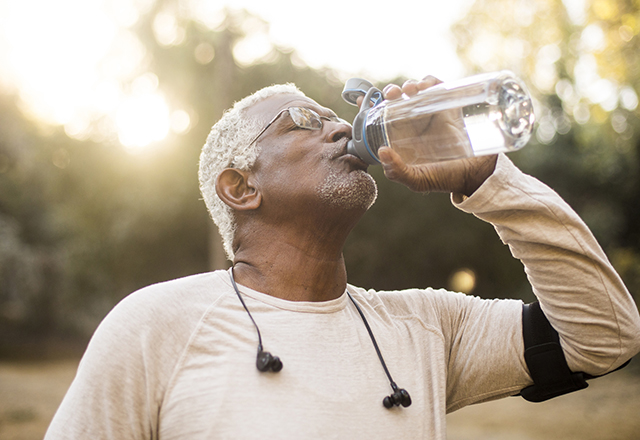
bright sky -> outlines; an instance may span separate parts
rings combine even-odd
[[[443,2],[407,0],[395,0],[391,2],[361,2],[338,0],[326,0],[304,8],[298,3],[292,8],[293,2],[281,0],[234,0],[227,3],[254,11],[270,23],[270,33],[277,44],[296,47],[305,61],[314,67],[326,65],[347,73],[364,73],[375,79],[387,79],[401,74],[413,77],[422,77],[429,74],[449,79],[462,76],[462,68],[455,53],[455,48],[449,33],[449,27],[457,19],[461,18],[471,0],[450,0]]]
[[[106,132],[116,130],[121,143],[133,153],[156,141],[163,139],[171,131],[179,133],[189,129],[190,121],[187,110],[170,108],[157,87],[157,76],[144,71],[144,49],[127,27],[135,23],[140,13],[148,8],[152,0],[0,0],[0,86],[19,91],[27,111],[41,120],[63,126],[68,135],[78,138],[96,137],[95,120],[107,116],[102,128]],[[337,70],[344,79],[356,75],[379,80],[401,75],[416,77],[432,74],[444,80],[458,78],[463,75],[449,31],[449,26],[463,15],[471,0],[450,0],[437,3],[397,0],[382,7],[376,2],[368,3],[327,0],[305,4],[283,0],[181,0],[180,4],[192,9],[200,19],[214,25],[223,7],[244,8],[260,16],[269,23],[268,35],[258,32],[237,47],[236,55],[247,62],[269,49],[268,39],[281,46],[295,48],[305,62],[314,67],[328,66]],[[154,23],[157,38],[173,45],[181,37],[172,14],[161,14]],[[125,92],[120,86],[120,80],[134,79],[132,90]]]

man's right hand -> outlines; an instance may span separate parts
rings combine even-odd
[[[417,192],[428,192],[432,191],[457,193],[469,196],[494,172],[497,156],[486,156],[416,165],[409,165],[405,163],[398,153],[388,147],[382,147],[377,151],[386,177],[393,181],[400,183]],[[383,93],[385,99],[390,100],[401,98],[403,93],[408,96],[413,96],[419,92],[440,83],[435,77],[428,76],[420,81],[408,81],[401,87],[391,84],[384,88]],[[454,130],[461,132],[457,134],[465,137],[464,128],[459,125],[463,121],[450,120],[453,116],[447,112],[435,113],[428,123],[428,129],[419,135],[427,140],[434,137],[430,130]],[[450,136],[457,136],[455,132]]]

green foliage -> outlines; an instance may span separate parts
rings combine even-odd
[[[192,122],[189,130],[158,143],[150,154],[129,155],[111,136],[73,141],[60,130],[43,127],[21,115],[17,98],[0,94],[0,335],[8,328],[39,333],[70,331],[90,333],[108,310],[123,297],[144,285],[210,270],[211,243],[218,240],[199,195],[197,177],[198,154],[211,126],[233,102],[269,84],[294,82],[309,96],[349,120],[357,112],[340,98],[342,85],[333,71],[308,69],[293,51],[275,47],[259,61],[245,65],[237,60],[233,51],[251,29],[265,24],[245,12],[227,12],[225,20],[213,29],[180,12],[173,0],[157,2],[133,29],[147,51],[144,68],[158,77],[158,86],[172,108],[186,109]],[[633,108],[633,90],[638,90],[636,6],[617,1],[613,15],[605,2],[594,9],[600,15],[576,25],[558,0],[504,3],[497,0],[478,0],[468,15],[455,29],[461,56],[471,72],[510,68],[523,76],[534,92],[539,122],[536,140],[512,157],[519,166],[557,189],[587,221],[634,293],[640,291],[640,236],[638,110]],[[384,178],[378,166],[371,170],[379,186],[379,199],[352,233],[345,248],[350,283],[383,290],[410,287],[455,287],[453,276],[462,271],[476,275],[473,295],[533,299],[521,265],[497,238],[493,227],[455,209],[444,194],[414,194]],[[619,97],[617,108],[590,101],[575,72],[584,60],[596,60],[600,77],[614,82]],[[160,44],[152,26],[156,15],[171,7],[184,36],[177,44]],[[586,28],[595,22],[607,37],[605,49],[588,48],[580,42]],[[132,87],[131,80],[123,80],[122,88]]]
[[[0,94],[0,293],[0,336],[9,337],[12,329],[35,334],[54,332],[90,333],[105,314],[124,296],[145,285],[209,270],[210,241],[218,239],[199,194],[197,174],[199,152],[211,126],[233,102],[267,85],[285,82],[295,82],[311,97],[342,112],[348,107],[340,98],[341,85],[330,71],[315,71],[303,65],[293,52],[275,48],[266,62],[245,66],[239,65],[233,57],[233,47],[243,36],[242,25],[250,16],[243,12],[230,14],[217,29],[212,30],[192,20],[183,20],[185,38],[180,45],[162,46],[153,37],[152,22],[163,1],[138,22],[136,31],[147,50],[148,69],[159,78],[159,87],[174,108],[187,108],[192,121],[190,130],[182,135],[173,135],[154,146],[152,152],[133,155],[124,150],[111,135],[99,141],[70,139],[60,129],[42,126],[22,115],[17,97]],[[198,62],[196,49],[203,44],[212,46],[215,56],[208,63]],[[105,121],[97,120],[96,132]],[[132,87],[126,81],[122,88]]]
[[[638,107],[638,92],[640,88],[640,68],[638,63],[640,22],[640,4],[624,0],[592,0],[584,3],[553,0],[518,1],[505,3],[498,0],[476,0],[468,14],[453,28],[458,44],[459,55],[470,71],[505,69],[514,70],[525,79],[536,99],[537,129],[535,139],[524,149],[511,157],[521,168],[551,185],[573,206],[590,227],[608,253],[636,299],[640,299],[640,284],[638,280],[640,248],[640,209],[637,201],[640,195],[640,111]]]
[[[376,203],[360,222],[348,240],[345,253],[351,283],[377,289],[396,289],[416,287],[454,288],[451,277],[457,272],[464,269],[472,271],[477,279],[473,294],[489,298],[496,297],[514,297],[528,300],[533,298],[524,276],[522,264],[512,257],[508,249],[498,238],[492,226],[456,209],[452,206],[448,195],[435,193],[422,195],[410,192],[404,186],[392,183],[382,176],[381,168],[371,170],[379,186],[379,197]]]
[[[98,320],[123,296],[147,284],[206,269],[206,248],[202,238],[207,232],[207,217],[203,211],[192,180],[181,177],[196,172],[193,163],[185,162],[179,149],[170,150],[143,161],[126,154],[120,148],[70,140],[61,133],[42,134],[18,112],[12,99],[3,98],[0,111],[2,147],[0,154],[6,163],[0,176],[0,234],[3,238],[0,248],[0,302],[2,309],[0,326],[16,326],[33,331],[92,331]]]

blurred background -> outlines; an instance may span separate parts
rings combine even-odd
[[[345,80],[353,76],[368,78],[379,86],[431,74],[448,81],[480,72],[510,69],[525,80],[535,98],[536,131],[528,146],[509,157],[524,171],[541,179],[561,194],[590,226],[637,301],[640,297],[640,108],[640,3],[629,0],[452,0],[442,3],[394,0],[393,8],[334,1],[304,4],[285,1],[123,0],[0,0],[0,438],[40,438],[75,371],[78,359],[97,324],[120,299],[145,285],[227,266],[217,234],[199,194],[197,178],[198,155],[211,126],[233,102],[267,85],[293,81],[309,96],[351,121],[357,111],[339,97]],[[345,250],[350,282],[367,288],[444,287],[483,297],[534,299],[521,266],[501,243],[492,227],[454,209],[444,194],[417,195],[385,180],[380,169],[371,169],[381,191],[377,202],[351,235]],[[638,376],[631,367],[613,393],[625,392],[623,402],[640,401]],[[557,438],[640,438],[640,422],[611,418],[630,433],[605,437],[565,436]],[[456,438],[481,438],[477,432],[467,437],[459,430]],[[625,415],[611,402],[610,414]],[[497,422],[494,439],[505,426]],[[573,432],[585,425],[580,418]]]

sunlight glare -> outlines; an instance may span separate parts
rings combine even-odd
[[[184,110],[179,109],[172,112],[170,117],[170,121],[171,129],[174,133],[178,134],[182,134],[188,131],[191,125],[191,119],[188,113]]]
[[[52,126],[60,126],[72,138],[107,142],[117,136],[128,151],[138,151],[171,133],[182,134],[197,124],[198,115],[194,112],[173,108],[158,90],[157,77],[141,74],[153,68],[153,58],[136,33],[141,17],[150,12],[156,0],[0,0],[0,86],[4,91],[19,93],[20,105],[29,116]],[[350,76],[358,72],[376,79],[404,74],[417,77],[430,73],[446,79],[459,75],[461,66],[450,46],[451,42],[446,32],[449,23],[467,8],[472,0],[455,0],[435,18],[419,9],[409,16],[397,9],[387,21],[401,23],[404,34],[401,40],[409,44],[398,45],[397,39],[378,36],[375,42],[360,45],[361,26],[343,26],[335,41],[331,32],[319,39],[318,24],[324,30],[336,21],[335,11],[343,8],[342,14],[355,24],[371,22],[357,5],[348,5],[339,0],[327,0],[325,7],[316,10],[312,21],[294,18],[297,11],[282,1],[243,0],[214,2],[199,0],[181,0],[177,6],[161,6],[154,13],[151,30],[158,43],[168,48],[186,42],[186,23],[192,18],[216,31],[225,20],[225,9],[244,9],[262,18],[248,18],[242,29],[246,34],[233,49],[238,64],[244,65],[267,59],[275,44],[284,48],[295,47],[298,52],[291,57],[294,64],[301,58],[306,65],[318,68],[326,65]],[[196,62],[202,65],[210,64],[215,58],[215,48],[208,42],[201,42],[192,53]],[[428,50],[417,55],[411,47],[422,41]]]
[[[238,42],[236,44],[233,50],[234,59],[241,65],[247,66],[256,62],[270,53],[273,47],[266,35],[259,33],[254,33],[247,36]]]
[[[147,53],[146,49],[133,32],[128,30],[121,30],[115,37],[105,57],[99,65],[99,71],[104,77],[122,81],[128,81],[142,68]]]
[[[127,97],[123,99],[116,114],[116,123],[119,139],[122,145],[131,153],[138,153],[143,151],[145,147],[166,137],[170,128],[169,108],[163,96],[158,93],[145,93]]]
[[[118,0],[110,3],[99,0],[61,0],[54,2],[43,0],[25,0],[3,3],[0,19],[0,68],[3,80],[19,91],[25,111],[35,118],[50,124],[63,126],[65,133],[71,138],[83,140],[90,138],[99,130],[104,138],[105,124],[98,128],[95,123],[105,116],[114,120],[107,125],[118,131],[118,138],[127,150],[132,152],[166,137],[170,127],[170,110],[163,96],[157,93],[158,78],[150,73],[140,75],[140,71],[146,68],[147,51],[134,33],[123,27],[135,24],[141,15],[152,3],[147,0]],[[183,131],[188,129],[190,122],[178,117],[174,125]],[[126,97],[122,86],[131,80],[131,93]],[[174,33],[172,42],[177,41]]]
[[[157,42],[164,46],[178,45],[183,42],[186,35],[184,28],[180,27],[175,15],[168,11],[161,11],[156,16],[153,22],[153,31]]]
[[[110,0],[105,3],[105,12],[119,25],[123,27],[131,27],[137,22],[140,17],[140,13],[131,0]]]
[[[95,2],[83,0],[64,0],[53,2],[38,0],[26,0],[10,3],[8,12],[11,18],[2,21],[2,38],[11,43],[7,52],[7,62],[11,67],[9,74],[18,86],[22,98],[36,117],[57,124],[67,123],[73,118],[77,110],[91,105],[88,98],[97,78],[96,67],[106,52],[116,32],[116,27],[99,10]]]

